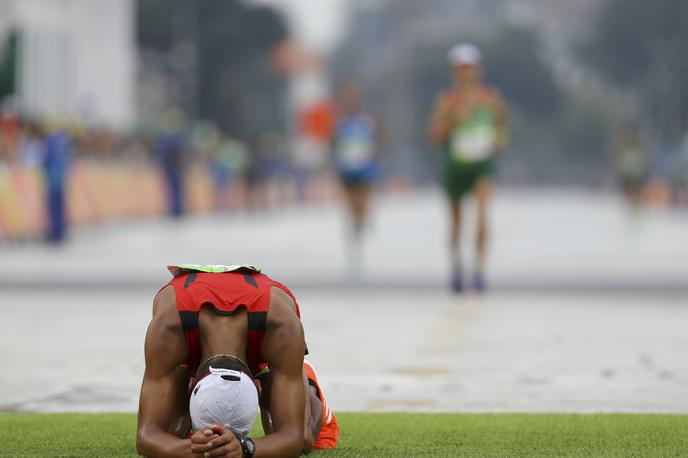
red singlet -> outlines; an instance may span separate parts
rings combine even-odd
[[[218,315],[232,315],[237,309],[244,308],[248,314],[247,353],[247,364],[255,376],[266,364],[262,355],[262,348],[270,302],[271,287],[275,286],[281,289],[293,299],[296,305],[296,312],[300,319],[299,307],[294,296],[287,287],[263,274],[246,269],[237,271],[222,273],[188,272],[175,277],[168,284],[174,286],[177,306],[188,347],[188,357],[185,364],[190,372],[195,373],[200,363],[201,352],[198,319],[198,313],[203,306],[210,306]]]

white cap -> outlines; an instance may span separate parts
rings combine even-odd
[[[475,45],[468,43],[459,43],[450,50],[447,57],[450,64],[455,66],[464,65],[476,65],[480,63],[482,56],[481,52]]]
[[[251,378],[243,372],[224,368],[214,368],[210,366],[208,374],[197,383],[191,394],[189,408],[193,432],[209,427],[213,424],[220,424],[230,429],[240,437],[244,437],[251,431],[258,412],[258,396],[256,387]]]

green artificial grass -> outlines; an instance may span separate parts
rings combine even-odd
[[[528,456],[606,456],[631,457],[688,456],[688,415],[605,414],[576,415],[572,414],[483,414],[339,413],[340,432],[339,448],[335,451],[313,452],[310,457],[385,457]],[[0,413],[0,456],[23,457],[117,457],[136,456],[134,442],[135,438],[136,416],[132,414],[40,414]]]

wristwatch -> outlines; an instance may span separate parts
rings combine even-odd
[[[240,439],[240,443],[243,451],[244,458],[251,458],[254,456],[255,452],[255,444],[254,442],[251,438],[247,437],[244,439]]]

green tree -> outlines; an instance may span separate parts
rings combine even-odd
[[[535,30],[511,26],[505,26],[500,32],[485,41],[482,45],[486,75],[508,98],[511,103],[516,105],[529,115],[537,117],[547,117],[557,112],[561,102],[561,94],[554,80],[551,70],[542,57],[540,40]]]
[[[182,88],[187,111],[200,117],[215,120],[224,130],[250,141],[259,131],[279,127],[284,111],[281,107],[284,90],[283,83],[272,74],[268,64],[269,54],[275,45],[286,37],[288,32],[282,17],[268,7],[249,6],[238,0],[138,0],[138,43],[143,48],[152,49],[167,56],[172,62],[172,77],[178,79]],[[173,74],[175,61],[187,55],[179,50],[193,49],[193,56],[177,75]]]
[[[609,0],[600,10],[588,39],[581,44],[579,51],[583,61],[612,83],[617,84],[635,93],[644,112],[639,114],[662,131],[670,133],[682,125],[688,126],[688,51],[688,3],[684,0]]]
[[[16,86],[16,82],[17,50],[19,37],[17,33],[11,33],[5,45],[6,46],[0,46],[0,100],[7,96],[15,94]]]

